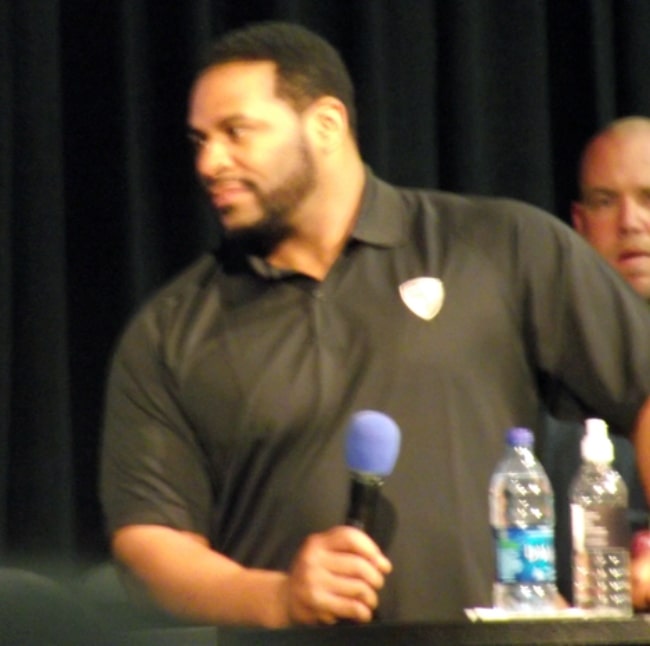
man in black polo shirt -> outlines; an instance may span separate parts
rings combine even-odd
[[[102,464],[102,496],[115,557],[158,605],[190,621],[278,626],[372,620],[436,620],[460,618],[465,607],[490,605],[494,560],[487,510],[487,481],[503,449],[505,429],[514,425],[536,427],[539,406],[549,391],[567,390],[589,412],[604,417],[615,427],[632,428],[638,413],[638,446],[650,453],[650,409],[643,407],[650,392],[650,314],[590,247],[557,219],[519,202],[395,188],[374,177],[358,153],[352,84],[337,53],[323,40],[300,27],[270,23],[231,33],[218,42],[191,89],[187,122],[196,151],[196,169],[217,212],[224,238],[216,252],[205,255],[147,303],[128,327],[115,353],[109,382]],[[402,431],[402,449],[395,471],[384,485],[374,540],[356,528],[343,526],[348,495],[348,477],[343,457],[344,434],[350,415],[361,409],[381,410],[395,419]]]

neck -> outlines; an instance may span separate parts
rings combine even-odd
[[[300,208],[294,219],[294,234],[282,242],[266,259],[269,264],[282,269],[289,269],[306,275],[318,280],[323,280],[341,253],[354,227],[360,205],[365,179],[365,171],[361,160],[357,158],[356,162],[336,169],[332,174],[324,170],[319,178],[319,186]]]

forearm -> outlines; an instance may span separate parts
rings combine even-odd
[[[286,626],[289,622],[286,597],[287,577],[285,573],[265,570],[247,569],[221,554],[211,549],[204,537],[159,526],[131,526],[120,530],[114,535],[113,548],[115,556],[156,604],[177,617],[193,622],[212,624],[233,624],[278,627]]]

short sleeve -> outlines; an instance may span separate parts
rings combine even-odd
[[[178,404],[176,383],[162,351],[162,334],[160,318],[154,308],[148,307],[139,314],[127,329],[118,346],[112,361],[107,388],[101,464],[100,491],[109,532],[128,524],[158,524],[208,535],[211,493],[208,470],[195,434]]]

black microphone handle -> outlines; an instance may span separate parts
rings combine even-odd
[[[374,522],[380,491],[383,484],[383,479],[377,476],[352,472],[349,503],[345,524],[360,529],[373,538]],[[340,620],[337,625],[357,625],[354,620]],[[378,611],[374,610],[372,622],[378,621]]]
[[[380,490],[383,483],[382,479],[376,476],[352,473],[349,503],[345,524],[362,530],[372,537],[373,535],[375,514],[377,506]]]

